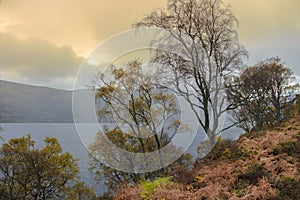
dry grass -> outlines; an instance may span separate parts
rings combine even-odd
[[[249,133],[243,136],[235,143],[222,144],[210,153],[207,158],[196,164],[192,174],[194,179],[184,180],[185,175],[183,171],[183,176],[178,178],[179,182],[171,182],[164,187],[156,188],[153,195],[153,199],[168,199],[172,200],[187,199],[193,199],[197,200],[204,199],[208,200],[221,199],[300,199],[300,127],[300,117],[294,117],[283,125],[275,130],[270,130],[251,134]],[[141,199],[141,193],[143,189],[140,184],[132,187],[126,186],[119,192],[115,198],[116,200],[127,199],[133,200],[137,199]]]

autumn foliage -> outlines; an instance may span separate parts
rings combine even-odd
[[[216,147],[206,158],[201,161],[196,163],[193,172],[193,178],[186,183],[173,181],[162,187],[157,187],[153,195],[153,199],[215,199],[300,199],[300,173],[299,169],[300,163],[300,119],[297,115],[281,126],[271,130],[249,133],[244,135],[236,142],[224,140],[220,139]],[[124,187],[115,198],[119,200],[124,199],[142,199],[140,195],[143,190],[142,185]]]
[[[17,200],[22,199],[82,199],[91,200],[95,198],[94,191],[78,180],[78,176],[79,172],[75,158],[68,152],[64,153],[57,139],[49,137],[45,138],[44,142],[45,146],[40,149],[36,148],[35,143],[29,134],[25,137],[11,139],[6,143],[4,143],[0,149],[0,199],[13,199]]]

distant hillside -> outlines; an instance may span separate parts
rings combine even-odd
[[[64,123],[73,121],[72,116],[72,92],[68,91],[36,86],[20,84],[0,80],[0,123],[34,123],[59,122]]]

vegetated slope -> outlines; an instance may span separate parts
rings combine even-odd
[[[44,122],[72,122],[72,92],[70,91],[61,90],[45,87],[27,85],[4,81],[0,80],[0,123],[21,123]]]
[[[292,118],[279,127],[266,131],[249,133],[242,135],[238,141],[232,141],[220,140],[212,152],[203,160],[195,164],[195,168],[193,171],[183,170],[181,177],[173,177],[173,180],[166,185],[160,187],[156,187],[150,195],[152,199],[170,199],[174,200],[179,199],[205,199],[209,200],[220,199],[289,199],[293,200],[300,199],[300,116]],[[115,199],[142,199],[141,195],[145,189],[141,184],[133,187],[126,187],[116,195]]]

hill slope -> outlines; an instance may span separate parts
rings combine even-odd
[[[3,123],[22,123],[45,122],[72,122],[72,92],[70,91],[61,90],[44,87],[34,86],[21,84],[4,81],[0,80],[0,122]]]
[[[223,140],[220,140],[214,149],[205,159],[200,162],[196,163],[193,171],[183,171],[181,177],[173,177],[174,182],[170,182],[165,186],[157,187],[152,194],[152,199],[170,199],[174,200],[179,199],[212,199],[250,199],[289,199],[293,200],[300,199],[300,117],[298,116],[291,119],[283,125],[272,130],[245,134],[236,142]],[[132,187],[125,187],[114,199],[141,199],[141,194],[145,189],[140,185]]]

